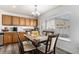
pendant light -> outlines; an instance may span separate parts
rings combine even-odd
[[[34,17],[38,17],[40,14],[37,7],[39,6],[35,5],[34,6],[34,12],[33,10],[32,14]]]

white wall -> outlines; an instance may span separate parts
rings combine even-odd
[[[7,15],[16,16],[28,18],[34,18],[26,15],[24,15],[16,14],[8,12],[1,10],[0,11],[0,33],[2,28],[3,30],[4,27],[8,27],[8,28],[11,32],[11,28],[15,26],[3,26],[2,23],[2,14]],[[17,31],[25,31],[22,29],[29,28],[33,28],[35,27],[23,26],[16,26],[19,30]]]
[[[68,19],[69,19],[71,23],[70,22],[71,26],[69,33],[70,31],[70,38],[71,42],[61,41],[63,40],[58,40],[57,47],[58,47],[72,53],[79,53],[79,6],[70,6],[66,5],[68,6],[63,5],[65,6],[60,6],[54,9],[53,9],[50,11],[46,13],[39,17],[40,21],[41,22],[39,28],[40,26],[40,30],[43,30],[41,28],[41,24],[44,25],[45,25],[45,22],[44,21],[48,19],[50,20],[51,19],[55,17],[63,18]]]

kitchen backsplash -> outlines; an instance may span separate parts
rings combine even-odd
[[[24,33],[25,29],[34,29],[34,27],[27,26],[29,27],[26,26],[2,26],[2,29],[1,30],[5,28],[6,27],[8,27],[6,28],[10,31],[13,31],[13,27],[17,27],[17,31],[20,32],[18,31],[23,31]]]

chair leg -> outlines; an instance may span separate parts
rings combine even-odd
[[[54,53],[55,55],[55,50]]]
[[[54,50],[54,55],[55,53],[55,48]]]
[[[54,55],[55,53],[56,48],[54,46]]]

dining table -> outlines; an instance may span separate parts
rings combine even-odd
[[[25,38],[30,41],[32,42],[32,43],[36,48],[36,50],[39,45],[40,47],[40,44],[46,42],[48,37],[43,35],[41,36],[42,35],[35,37],[30,35],[24,34]]]

